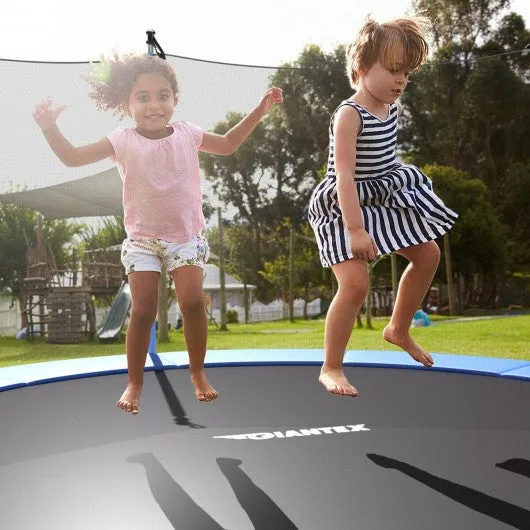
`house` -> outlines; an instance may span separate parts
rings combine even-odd
[[[225,285],[226,301],[227,305],[232,307],[236,306],[245,307],[245,287],[248,294],[248,307],[252,306],[252,293],[257,286],[249,284],[245,285],[235,278],[225,272]],[[220,272],[218,267],[213,264],[206,264],[204,267],[204,277],[203,290],[209,297],[211,301],[211,309],[220,309]]]
[[[220,304],[220,275],[219,268],[213,264],[205,264],[203,271],[204,276],[203,289],[207,299],[208,304],[207,311],[210,316],[216,320],[219,320]],[[256,289],[256,285],[247,284],[246,286],[238,280],[225,272],[225,288],[226,304],[228,309],[235,307],[244,308],[245,296],[245,287],[246,287],[248,299],[248,307],[250,308],[253,303],[252,296],[252,292]],[[177,324],[181,317],[177,302],[173,303],[168,312],[169,322]]]

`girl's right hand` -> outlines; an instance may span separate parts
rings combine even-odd
[[[354,259],[360,259],[366,261],[370,261],[375,260],[378,254],[378,249],[371,235],[364,229],[360,228],[349,234],[350,243],[353,256]]]
[[[33,117],[42,130],[45,131],[51,128],[55,123],[58,117],[63,111],[67,107],[64,105],[55,109],[52,108],[52,102],[51,98],[46,98],[48,99],[43,100],[40,104],[36,106],[32,114]]]

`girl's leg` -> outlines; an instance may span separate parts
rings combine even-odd
[[[139,400],[143,385],[143,376],[150,336],[150,332],[157,313],[158,283],[160,273],[152,271],[131,272],[128,276],[131,292],[131,310],[126,339],[126,345],[128,372],[128,384],[126,390],[116,404],[119,408],[134,414],[138,414]]]
[[[319,380],[330,392],[354,397],[358,395],[357,391],[349,382],[343,372],[343,360],[348,341],[350,337],[358,311],[366,297],[368,289],[368,278],[366,262],[361,260],[349,260],[333,266],[333,270],[338,282],[338,289],[326,315],[324,348],[325,346],[325,360],[321,370]]]
[[[207,322],[203,291],[203,272],[201,268],[193,265],[186,265],[175,268],[171,273],[175,284],[176,295],[183,320],[183,327],[185,339],[189,355],[190,367],[190,375],[197,399],[201,401],[211,401],[218,397],[217,391],[211,387],[206,377],[204,369],[204,361],[206,352],[207,334]]]
[[[422,302],[431,284],[440,260],[440,249],[434,240],[429,242],[413,246],[398,251],[396,252],[410,261],[400,280],[395,304],[390,322],[385,328],[383,334],[385,340],[400,347],[406,351],[417,361],[428,367],[433,366],[433,358],[426,352],[411,338],[409,331],[413,315]]]

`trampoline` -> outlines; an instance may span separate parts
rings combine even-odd
[[[323,350],[208,351],[207,374],[221,396],[213,403],[200,403],[195,399],[187,370],[186,352],[149,355],[140,415],[134,417],[123,413],[113,405],[124,384],[125,356],[73,360],[0,369],[0,500],[0,526],[6,530],[47,529],[276,529],[471,529],[530,528],[530,362],[513,360],[434,354],[436,368],[424,369],[399,352],[348,351],[345,371],[361,393],[354,399],[331,395],[316,381]]]

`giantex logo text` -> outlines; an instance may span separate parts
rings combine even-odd
[[[229,435],[213,436],[213,438],[224,439],[245,440],[243,439],[254,440],[263,440],[275,438],[287,438],[311,436],[317,436],[325,434],[348,433],[370,431],[364,424],[359,424],[355,425],[335,426],[329,427],[307,428],[296,430],[279,431]]]

